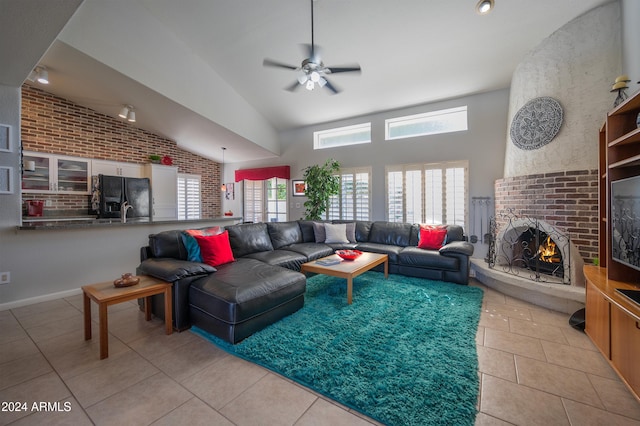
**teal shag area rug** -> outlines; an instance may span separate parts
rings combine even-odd
[[[304,308],[234,345],[195,327],[191,329],[228,352],[265,367],[383,423],[390,425],[474,425],[479,387],[476,336],[483,294],[480,288],[391,274],[387,280],[380,272],[368,272],[354,279],[353,305],[346,305],[346,279],[317,275],[308,279]]]

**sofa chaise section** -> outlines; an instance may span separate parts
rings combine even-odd
[[[191,284],[189,292],[189,302],[192,324],[232,343],[236,343],[272,323],[298,310],[303,306],[306,281],[304,274],[281,267],[273,267],[255,259],[240,257],[237,261],[219,266],[217,272],[195,281]]]

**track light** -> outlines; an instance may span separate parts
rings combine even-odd
[[[125,119],[130,122],[136,122],[136,117],[134,109],[134,107],[130,105],[124,105],[120,111],[118,115],[121,118]]]
[[[119,114],[119,117],[126,119],[129,112],[129,110],[128,106],[123,106]]]
[[[479,0],[476,6],[476,9],[477,13],[481,15],[485,15],[492,11],[495,5],[493,0]]]
[[[29,75],[27,78],[28,80],[33,82],[36,81],[39,83],[44,84],[49,84],[48,76],[48,72],[45,66],[37,66]]]

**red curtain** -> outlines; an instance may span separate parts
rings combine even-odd
[[[286,165],[287,166],[280,166],[257,168],[237,170],[235,172],[235,181],[239,182],[243,180],[266,180],[275,177],[283,179],[290,179],[290,166]]]

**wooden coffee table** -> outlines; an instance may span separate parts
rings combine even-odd
[[[100,359],[108,358],[108,329],[107,306],[141,298],[145,298],[145,318],[148,322],[151,318],[151,308],[150,297],[157,294],[164,294],[165,310],[165,324],[166,334],[172,334],[172,299],[171,294],[172,284],[149,276],[139,276],[140,282],[134,286],[117,288],[110,282],[105,282],[83,286],[84,328],[85,340],[90,340],[92,336],[91,323],[91,299],[98,304],[99,314],[100,344]]]
[[[331,259],[337,259],[342,261],[340,263],[332,265],[324,265],[318,264],[316,260],[305,263],[301,266],[301,272],[315,273],[338,277],[347,279],[347,303],[352,304],[352,297],[353,279],[359,275],[372,269],[380,264],[384,264],[384,270],[385,278],[388,278],[388,255],[368,252],[363,252],[362,255],[353,261],[343,260],[336,254],[322,258],[322,260]]]

